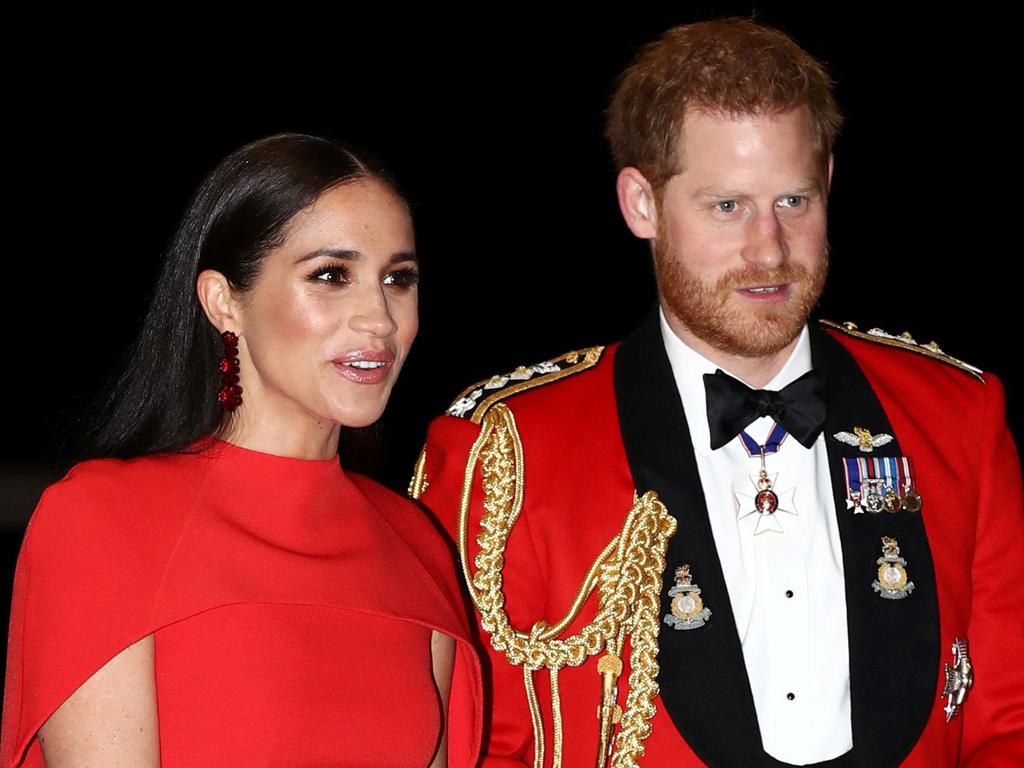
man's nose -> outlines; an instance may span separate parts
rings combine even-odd
[[[757,213],[749,223],[748,237],[743,257],[749,262],[769,269],[781,266],[788,257],[788,249],[783,228],[773,207],[769,210]]]

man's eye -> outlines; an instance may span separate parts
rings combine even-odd
[[[781,207],[792,208],[798,208],[805,204],[807,198],[797,195],[792,195],[790,196],[786,196],[780,199],[778,203]]]
[[[724,213],[731,213],[735,212],[738,206],[737,202],[733,200],[726,200],[718,203],[714,206],[715,210]]]
[[[419,280],[419,274],[417,270],[413,268],[405,268],[388,273],[383,280],[383,284],[389,286],[393,286],[404,289],[412,288],[417,285]]]

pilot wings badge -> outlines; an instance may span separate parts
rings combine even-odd
[[[873,452],[874,449],[885,445],[893,441],[893,436],[883,433],[874,436],[868,429],[858,426],[854,426],[853,433],[841,431],[833,435],[834,439],[845,444],[858,447],[861,452],[868,453]]]

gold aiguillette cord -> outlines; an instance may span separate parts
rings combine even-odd
[[[553,626],[538,620],[527,634],[512,627],[504,608],[502,568],[507,540],[522,508],[524,467],[522,446],[511,410],[500,402],[486,413],[468,459],[461,492],[458,529],[460,562],[469,591],[493,648],[504,654],[510,664],[522,667],[534,735],[534,767],[543,768],[545,752],[543,724],[533,680],[533,671],[548,668],[551,679],[554,768],[562,765],[563,739],[558,672],[564,666],[579,666],[588,658],[605,651],[597,666],[602,682],[599,708],[600,736],[596,766],[605,768],[610,756],[612,768],[635,768],[644,752],[643,742],[650,733],[657,691],[657,641],[659,629],[659,597],[668,540],[675,532],[676,523],[654,492],[648,492],[634,502],[619,533],[606,546],[589,569],[566,615]],[[468,556],[468,522],[474,476],[479,464],[484,495],[475,572],[470,567]],[[594,588],[599,592],[598,609],[594,619],[573,636],[559,637],[576,618]],[[630,637],[630,670],[625,711],[616,704],[617,683],[623,668],[621,655],[626,637]],[[613,738],[613,728],[621,712],[619,733]]]

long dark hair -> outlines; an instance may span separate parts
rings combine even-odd
[[[223,412],[216,400],[220,381],[215,369],[224,349],[220,335],[206,317],[196,295],[196,276],[207,268],[223,273],[235,289],[243,292],[253,286],[268,251],[282,244],[287,223],[328,189],[364,178],[384,180],[402,199],[406,199],[390,173],[370,154],[333,140],[302,134],[280,134],[250,143],[229,155],[207,175],[192,198],[168,248],[147,315],[119,375],[114,377],[82,420],[84,428],[71,453],[72,460],[101,457],[127,458],[160,452],[181,451],[203,437],[220,432]]]

